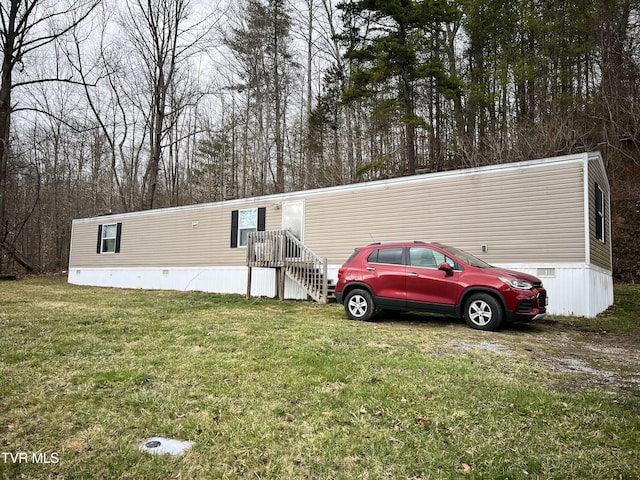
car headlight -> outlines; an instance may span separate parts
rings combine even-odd
[[[499,277],[500,280],[512,288],[528,290],[533,288],[533,284],[529,282],[512,278],[504,277]]]

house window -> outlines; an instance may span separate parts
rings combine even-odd
[[[232,211],[231,224],[231,248],[243,247],[247,246],[249,233],[257,231],[265,231],[265,220],[266,208],[252,208],[254,209],[236,210]]]
[[[250,209],[246,210],[239,210],[238,246],[247,246],[249,233],[257,231],[257,218],[258,214],[257,209]]]
[[[100,254],[105,253],[120,253],[120,248],[122,227],[122,223],[116,223],[110,224],[99,225],[98,232],[98,240],[96,253]]]
[[[595,183],[595,234],[597,239],[605,243],[605,200],[603,192],[598,183]]]

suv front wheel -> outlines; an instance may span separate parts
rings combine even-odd
[[[468,326],[475,329],[491,331],[499,329],[502,323],[503,317],[502,307],[497,299],[491,295],[484,293],[476,293],[471,296],[466,303],[464,310],[464,318]]]
[[[374,312],[375,307],[373,299],[371,295],[368,291],[361,289],[354,289],[348,293],[344,301],[344,305],[347,316],[352,320],[366,321],[370,320]]]

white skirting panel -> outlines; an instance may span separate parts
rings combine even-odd
[[[590,314],[585,316],[590,317],[594,317],[614,304],[614,300],[613,281],[612,274],[597,268],[593,267],[589,269],[589,284],[590,288],[589,295],[589,300]]]
[[[213,267],[205,268],[201,267],[189,268],[172,267],[162,268],[80,268],[70,269],[68,275],[69,283],[80,285],[140,289],[177,290],[184,291],[191,290],[215,293],[236,294],[246,294],[247,280],[247,267]],[[272,297],[276,296],[275,275],[275,269],[254,268],[252,274],[252,288],[251,295]]]
[[[560,315],[593,318],[613,304],[614,300],[613,287],[613,281],[611,273],[594,266],[584,265],[553,265],[495,264],[498,266],[531,274],[539,277],[548,293],[549,303],[547,309],[549,315]]]
[[[162,268],[116,268],[108,269],[86,268],[69,269],[68,282],[79,285],[142,289],[193,290],[215,293],[246,294],[247,267],[237,267],[181,268],[174,267]],[[594,266],[576,265],[567,266],[547,265],[502,264],[498,266],[532,274],[540,278],[548,292],[549,300],[548,311],[549,315],[558,315],[594,317],[613,304],[613,282],[611,274]],[[251,296],[262,296],[273,297],[277,295],[275,269],[253,268]],[[285,278],[285,299],[307,299],[306,292],[291,279]],[[327,276],[335,282],[339,266],[329,266]]]
[[[83,268],[69,269],[67,282],[78,285],[140,289],[175,290],[185,291],[191,290],[215,293],[236,294],[246,294],[247,280],[247,268],[239,265],[234,267],[197,267],[181,268],[177,267],[157,268]],[[259,268],[254,268],[252,274],[252,296],[262,296],[273,297],[277,296],[275,269]],[[296,283],[286,276],[285,283],[285,299],[307,299],[307,293]],[[338,266],[328,268],[328,277],[336,281]]]

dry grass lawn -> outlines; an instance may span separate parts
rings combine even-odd
[[[560,318],[492,333],[469,330],[461,320],[417,315],[381,317],[370,323],[349,322],[339,306],[193,293],[103,289],[68,285],[63,279],[35,279],[0,283],[0,477],[9,479],[180,478],[396,479],[485,478],[631,479],[640,477],[640,362],[639,351],[640,287],[617,286],[617,307],[597,320]],[[183,457],[152,456],[137,450],[141,442],[153,435],[192,441],[194,445]]]

